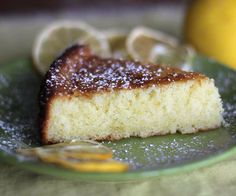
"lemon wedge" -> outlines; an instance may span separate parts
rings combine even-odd
[[[216,60],[236,70],[236,53],[235,55],[236,47],[236,0],[224,0],[220,1],[212,0],[196,0],[190,2],[187,7],[186,12],[184,23],[184,28],[183,28],[185,40],[190,44],[200,53]]]

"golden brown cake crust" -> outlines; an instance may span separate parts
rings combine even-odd
[[[53,62],[42,83],[40,94],[40,126],[42,142],[44,143],[48,143],[46,129],[48,123],[50,102],[57,96],[82,96],[89,97],[96,93],[101,93],[105,91],[122,90],[122,89],[147,88],[153,86],[158,86],[168,84],[174,82],[190,80],[200,78],[205,78],[205,76],[195,72],[186,72],[176,68],[168,67],[155,64],[143,64],[137,61],[125,60],[121,60],[109,58],[103,59],[97,56],[92,55],[88,47],[80,45],[74,45],[66,50],[66,51]]]
[[[195,79],[204,76],[195,72],[186,72],[176,68],[163,66],[156,64],[142,64],[137,61],[125,60],[121,60],[109,58],[103,59],[91,54],[88,47],[79,45],[74,45],[68,49],[58,58],[54,61],[46,75],[43,85],[42,91],[46,99],[53,95],[72,95],[74,94],[82,96],[86,96],[105,91],[110,91],[118,89],[123,89],[146,88],[154,85],[155,86],[180,81]]]

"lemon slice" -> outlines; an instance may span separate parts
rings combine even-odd
[[[55,23],[51,24],[41,31],[37,37],[33,46],[33,51],[32,53],[34,65],[41,74],[45,74],[51,64],[55,58],[69,46],[76,43],[89,45],[93,53],[101,56],[106,57],[110,55],[110,51],[108,42],[105,36],[87,24],[82,22],[66,21],[60,21]]]
[[[128,168],[128,164],[122,162],[111,160],[113,159],[105,160],[87,160],[75,159],[66,157],[62,157],[64,156],[59,154],[54,154],[48,155],[44,153],[40,153],[39,156],[40,160],[44,161],[44,162],[53,164],[61,166],[65,168],[71,169],[83,172],[123,172],[127,170]]]
[[[17,149],[16,152],[17,152],[24,156],[37,158],[44,162],[53,164],[61,166],[66,168],[75,170],[83,172],[125,172],[128,168],[128,164],[113,160],[112,157],[112,151],[108,148],[99,143],[88,140],[82,140],[80,141],[75,141],[67,143],[62,143],[40,147],[32,148],[21,149]]]
[[[53,161],[55,157],[72,158],[80,160],[106,160],[112,158],[112,150],[107,147],[96,142],[84,140],[74,142],[66,143],[60,143],[52,145],[48,145],[40,147],[32,148],[21,149],[17,149],[16,152],[22,154],[20,155],[39,157],[39,158],[44,157],[44,159],[53,159]]]
[[[170,46],[175,47],[179,44],[178,43],[177,39],[162,32],[148,28],[144,27],[137,27],[131,31],[126,41],[126,46],[128,53],[134,60],[138,60],[143,62],[147,62],[149,61],[150,53],[154,46],[158,44],[165,44]]]
[[[187,71],[189,71],[191,70],[192,62],[195,52],[193,48],[187,45],[180,45],[173,47],[169,45],[158,43],[160,44],[156,44],[152,49],[150,53],[149,60],[149,62],[162,64],[165,65],[169,65],[173,66],[178,67]]]
[[[53,164],[61,166],[65,168],[71,169],[83,172],[122,172],[127,170],[128,168],[128,164],[110,159],[85,159],[77,156],[74,158],[65,156],[65,154],[63,153],[53,153],[53,151],[49,150],[45,150],[41,151],[42,150],[38,151],[38,158],[44,162]]]
[[[128,55],[125,45],[127,36],[128,35],[126,31],[122,30],[110,29],[111,30],[104,31],[104,33],[107,38],[110,48],[112,55],[112,57],[117,58],[121,58],[125,59],[129,56]]]

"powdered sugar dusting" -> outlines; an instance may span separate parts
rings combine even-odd
[[[48,96],[52,94],[62,95],[71,94],[83,94],[94,93],[100,91],[110,91],[116,89],[125,89],[140,88],[158,85],[159,84],[165,84],[182,80],[194,79],[203,75],[192,72],[185,72],[178,69],[164,66],[149,64],[142,64],[136,61],[115,59],[104,59],[91,55],[87,48],[82,46],[73,46],[66,51],[54,64],[51,68],[46,77],[46,93]]]

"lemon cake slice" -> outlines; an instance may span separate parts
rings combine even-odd
[[[172,134],[178,132],[186,134],[215,128],[220,126],[223,120],[222,115],[222,104],[218,90],[215,86],[213,80],[201,74],[194,72],[185,72],[179,69],[170,67],[152,64],[143,64],[139,62],[127,60],[105,59],[92,55],[88,47],[79,45],[75,45],[66,50],[59,58],[54,61],[46,75],[41,87],[40,98],[40,130],[43,143],[54,143],[76,139],[109,140],[115,140],[132,136],[145,137],[156,135]]]

